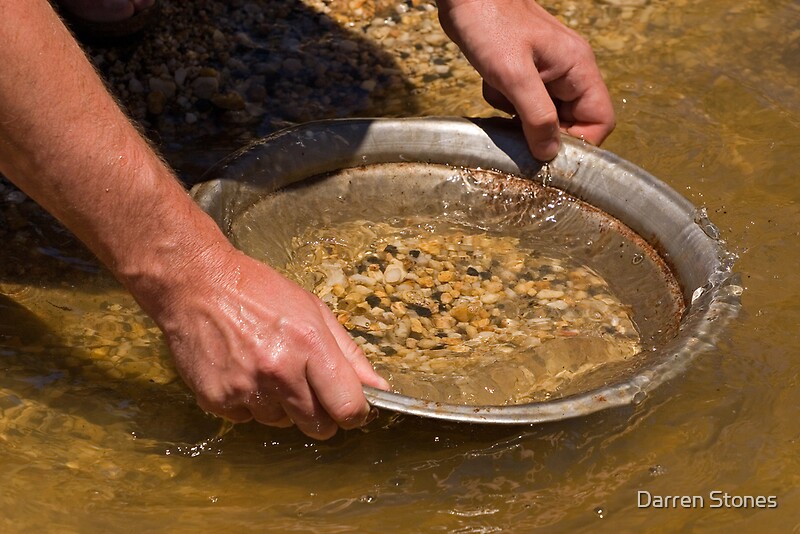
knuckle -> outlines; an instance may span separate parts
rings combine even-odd
[[[259,358],[256,365],[257,382],[259,385],[257,389],[263,393],[271,396],[275,398],[280,398],[285,397],[288,393],[296,388],[298,381],[301,377],[302,370],[296,365],[298,362],[297,358],[289,358],[290,354],[277,353],[264,355]]]
[[[594,52],[589,42],[582,36],[575,34],[573,42],[573,53],[579,57],[583,59],[589,59],[593,61],[595,57]]]
[[[272,378],[276,378],[281,376],[282,367],[280,363],[280,355],[273,352],[262,354],[256,359],[255,365],[257,374],[262,378],[267,377]]]
[[[221,381],[198,388],[195,394],[197,403],[203,410],[225,417],[229,415],[243,411],[249,413],[243,401],[254,389],[254,383],[247,377],[225,377]]]
[[[552,136],[558,128],[559,120],[558,114],[554,107],[547,109],[542,109],[526,118],[527,122],[538,131],[541,132],[540,137],[544,137],[548,138]]]
[[[498,65],[496,68],[488,70],[486,78],[487,82],[494,87],[502,90],[503,86],[509,88],[524,85],[531,74],[530,68],[519,61],[509,61]]]
[[[360,427],[368,412],[364,404],[356,402],[351,399],[345,399],[340,405],[333,409],[331,415],[340,426],[347,429]]]
[[[292,321],[287,318],[281,319],[280,329],[286,337],[301,345],[315,349],[319,348],[322,343],[322,339],[319,328],[315,325],[309,323],[303,322]]]
[[[199,407],[205,411],[219,415],[219,412],[224,410],[224,406],[226,405],[227,398],[221,390],[213,390],[211,391],[199,391],[196,395],[196,400]]]
[[[224,397],[218,396],[198,395],[197,399],[197,403],[200,408],[206,412],[228,420],[235,423],[241,423],[246,422],[252,419],[252,415],[247,409],[240,405],[234,404],[226,401]]]
[[[322,344],[322,337],[319,330],[311,325],[302,325],[297,328],[297,337],[312,349],[318,349]]]
[[[534,117],[534,121],[538,126],[543,127],[549,126],[553,131],[556,130],[559,122],[559,117],[557,111],[554,106],[548,106],[546,109],[542,110]]]

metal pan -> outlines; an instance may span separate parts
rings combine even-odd
[[[739,313],[741,289],[732,270],[735,256],[727,252],[717,230],[704,213],[656,177],[613,154],[564,135],[561,153],[546,165],[532,158],[519,128],[505,119],[416,118],[412,119],[344,119],[309,123],[286,129],[246,147],[214,167],[192,191],[193,198],[228,233],[236,217],[266,195],[288,185],[337,170],[391,163],[443,164],[458,167],[493,170],[542,181],[549,186],[559,188],[620,221],[650,245],[670,269],[679,283],[686,308],[677,335],[647,355],[645,362],[633,371],[586,391],[543,402],[519,405],[476,407],[432,402],[365,387],[366,398],[379,408],[426,417],[466,422],[516,424],[545,422],[581,416],[607,408],[640,402],[656,387],[684,372],[693,359],[714,347],[729,321]]]

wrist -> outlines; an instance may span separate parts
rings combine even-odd
[[[213,291],[235,287],[237,252],[212,220],[186,196],[178,203],[168,203],[168,208],[174,208],[174,213],[167,212],[161,217],[153,218],[149,229],[141,229],[128,239],[133,245],[118,247],[113,253],[113,260],[109,262],[113,273],[133,295],[145,311],[160,324],[186,301],[195,297],[205,298]]]

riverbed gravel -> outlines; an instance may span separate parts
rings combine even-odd
[[[182,2],[162,0],[161,15],[145,33],[127,44],[88,46],[88,54],[130,115],[157,141],[168,146],[205,136],[238,134],[240,140],[268,133],[288,124],[326,118],[370,115],[393,116],[417,114],[421,109],[416,103],[427,94],[434,80],[439,95],[453,85],[474,84],[477,106],[463,111],[467,115],[485,107],[479,96],[480,79],[439,26],[433,2],[372,0],[311,0],[291,2],[283,0]]]

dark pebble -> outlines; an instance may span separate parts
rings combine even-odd
[[[409,255],[415,258],[418,258],[420,254],[420,251],[415,249],[409,251]]]
[[[398,248],[392,245],[388,245],[384,248],[384,252],[391,254],[394,256],[396,256],[398,252]]]
[[[381,299],[378,296],[374,295],[369,295],[366,299],[366,301],[372,308],[380,306]]]
[[[198,99],[196,103],[195,102],[195,107],[198,111],[202,113],[210,111],[213,109],[213,105],[211,101],[207,99]]]
[[[592,296],[595,296],[603,292],[603,287],[593,285],[589,287],[587,292]]]
[[[250,102],[260,103],[264,101],[267,97],[267,93],[266,89],[263,85],[257,84],[253,84],[248,88],[247,93],[247,97]]]
[[[488,280],[491,279],[492,276],[490,271],[484,271],[479,273],[480,278],[484,280]]]
[[[385,355],[390,356],[396,354],[396,350],[390,346],[386,345],[385,346],[381,346],[380,349]]]
[[[429,317],[432,315],[432,311],[427,307],[415,304],[408,304],[408,307],[417,313],[420,317]]]
[[[353,330],[349,330],[349,332],[354,338],[359,337],[363,337],[368,343],[377,344],[381,342],[382,340],[376,336],[366,331],[356,328],[351,329]]]
[[[377,264],[381,263],[381,260],[376,256],[367,256],[365,259],[366,262],[373,264]]]
[[[479,271],[473,267],[469,267],[466,272],[468,274],[466,275],[475,276],[479,276]]]

